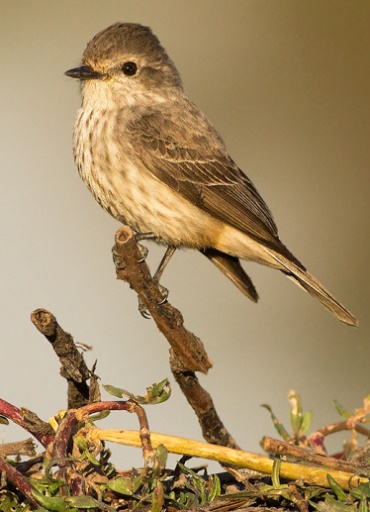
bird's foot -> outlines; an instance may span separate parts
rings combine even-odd
[[[141,263],[145,262],[145,261],[147,257],[149,252],[148,248],[139,243],[138,242],[138,247],[140,251],[141,255],[141,257],[138,261],[137,259],[137,263]]]
[[[168,289],[161,285],[162,284],[157,283],[159,290],[162,296],[162,300],[158,303],[158,305],[162,305],[166,303],[169,293]]]
[[[135,235],[135,239],[137,243],[142,256],[143,257],[138,260],[138,263],[141,263],[145,261],[147,257],[148,253],[148,249],[139,242],[147,240],[152,240],[159,243],[160,239],[153,233],[148,232],[150,233],[136,233]]]
[[[138,299],[138,308],[139,312],[143,318],[147,319],[151,319],[152,317],[149,311],[145,306],[142,301],[140,297]]]
[[[117,246],[113,246],[112,251],[112,253],[113,261],[117,271],[121,271],[125,269],[126,267],[126,266],[122,260],[122,259],[119,253],[117,252],[116,247]]]
[[[138,303],[138,309],[141,315],[146,319],[151,319],[152,317],[151,313],[149,311],[145,306],[139,296]],[[161,295],[162,295],[162,300],[156,304],[159,306],[164,304],[167,302],[168,294],[169,294],[168,289],[163,286],[157,282],[157,285]],[[156,281],[155,277],[153,280]]]

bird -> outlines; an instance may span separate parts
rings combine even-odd
[[[252,301],[257,302],[258,294],[252,281],[239,260],[252,261],[281,271],[316,299],[341,321],[352,326],[358,326],[358,320],[315,278],[280,240],[277,227],[270,210],[252,182],[230,156],[223,140],[206,116],[186,95],[179,72],[151,28],[135,23],[115,23],[94,36],[83,53],[81,65],[65,72],[67,76],[80,80],[82,102],[76,118],[73,136],[74,157],[79,174],[98,203],[115,218],[132,229],[139,236],[153,238],[167,247],[162,266],[156,275],[160,275],[173,252],[178,248],[197,249],[214,264]]]

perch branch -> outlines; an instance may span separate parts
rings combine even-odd
[[[170,357],[171,370],[182,391],[196,414],[200,423],[204,437],[208,442],[233,448],[238,448],[237,443],[224,426],[217,413],[214,404],[210,395],[200,384],[195,371],[207,372],[211,365],[201,341],[184,327],[181,313],[166,301],[164,302],[156,281],[152,277],[146,264],[142,259],[141,252],[131,229],[125,226],[116,233],[116,244],[113,250],[115,258],[117,277],[128,282],[138,295],[141,301],[151,314],[157,325],[171,346]]]
[[[198,417],[204,439],[210,443],[228,447],[230,448],[239,449],[238,445],[223,424],[217,413],[211,396],[201,385],[195,373],[184,368],[179,359],[173,351],[171,351],[170,358],[170,363],[172,372],[177,382],[189,403]]]
[[[142,256],[139,246],[131,229],[124,225],[116,234],[114,251],[117,278],[128,282],[138,295],[143,305],[147,308],[158,327],[170,344],[172,348],[187,369],[207,373],[212,365],[200,340],[184,327],[182,314],[166,301],[164,301],[158,285],[151,276],[149,269]]]

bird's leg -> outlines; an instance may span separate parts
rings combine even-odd
[[[147,233],[136,233],[135,235],[135,239],[138,244],[140,250],[142,254],[142,258],[137,262],[140,263],[145,261],[148,254],[148,249],[144,246],[140,244],[141,241],[146,240],[153,240],[157,242],[161,241],[160,240],[154,233],[149,232]]]
[[[156,271],[153,276],[153,280],[155,281],[159,288],[161,294],[163,298],[159,305],[164,304],[167,300],[168,294],[168,290],[159,283],[161,277],[165,268],[176,250],[176,248],[172,246],[168,246],[164,255]],[[139,311],[144,318],[150,318],[151,316],[149,312],[142,303],[139,297],[139,303],[138,307]]]
[[[176,247],[171,246],[167,246],[166,252],[165,253],[154,275],[153,274],[153,278],[159,285],[159,281],[163,273],[163,272],[170,260],[176,250]]]
[[[148,233],[136,233],[135,236],[136,241],[139,242],[145,240],[149,240],[160,241],[160,239],[158,236],[151,232],[146,232]]]

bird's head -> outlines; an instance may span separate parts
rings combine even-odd
[[[121,106],[147,103],[166,100],[175,91],[182,88],[181,79],[177,70],[157,38],[152,32],[150,28],[137,24],[127,23],[116,23],[96,35],[88,44],[83,54],[81,66],[68,70],[65,75],[81,80],[83,101],[89,103],[101,103],[103,108],[116,107],[117,103]]]

